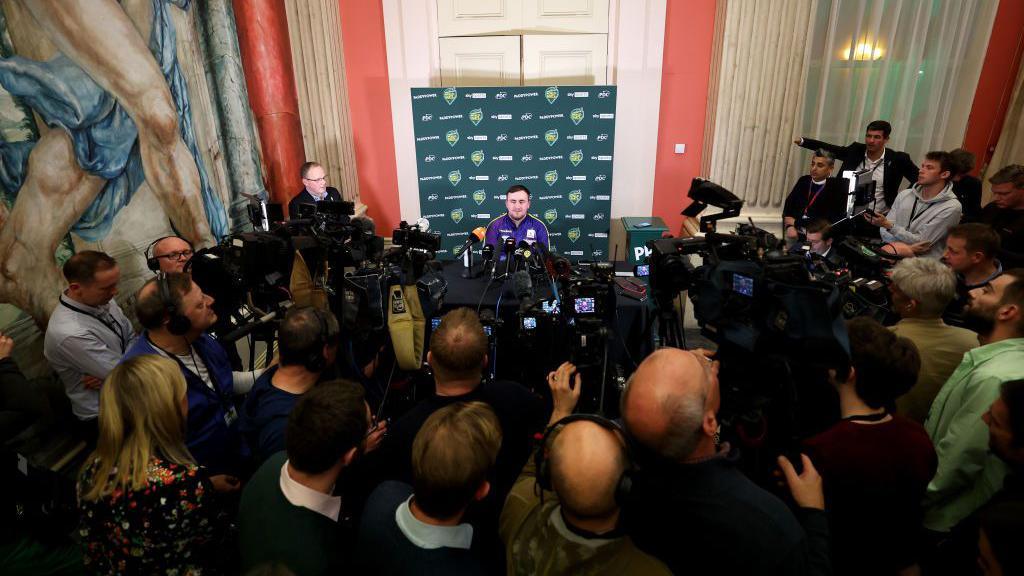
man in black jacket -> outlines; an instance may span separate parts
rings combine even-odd
[[[291,199],[288,205],[289,218],[298,218],[298,204],[310,204],[315,205],[321,201],[339,202],[343,200],[340,192],[335,188],[327,186],[325,169],[318,162],[305,162],[301,169],[301,176],[304,189]]]
[[[903,188],[901,183],[905,178],[910,186],[918,181],[918,168],[907,153],[886,148],[891,132],[891,125],[885,120],[874,120],[867,125],[864,143],[853,142],[845,146],[832,144],[807,138],[799,138],[793,142],[802,147],[813,150],[822,149],[829,151],[837,158],[842,160],[841,172],[867,169],[872,171],[872,179],[876,182],[875,205],[874,210],[884,215],[891,206],[897,195]]]

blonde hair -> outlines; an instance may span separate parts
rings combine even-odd
[[[98,423],[99,433],[96,449],[86,461],[85,469],[92,468],[91,485],[83,488],[82,499],[95,501],[108,495],[116,489],[142,490],[148,483],[147,473],[150,461],[155,457],[177,464],[196,464],[185,444],[185,415],[181,407],[186,394],[186,383],[180,369],[172,360],[156,355],[143,355],[126,360],[111,371],[101,389]]]

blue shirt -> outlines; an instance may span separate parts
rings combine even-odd
[[[493,245],[497,254],[502,254],[499,259],[503,259],[502,244],[506,238],[511,237],[518,244],[521,240],[530,243],[542,243],[545,249],[549,248],[548,230],[543,221],[528,213],[517,227],[507,213],[491,221],[488,225],[484,243]]]
[[[257,381],[247,396],[240,415],[239,428],[254,456],[257,465],[275,453],[286,449],[285,432],[289,415],[292,409],[301,397],[301,394],[294,394],[273,386],[272,379],[277,370],[276,366],[265,371]]]

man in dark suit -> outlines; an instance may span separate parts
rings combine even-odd
[[[837,158],[842,160],[841,172],[867,169],[872,171],[872,178],[876,184],[874,211],[885,215],[902,188],[902,182],[905,178],[910,186],[916,183],[918,176],[918,168],[907,153],[886,148],[891,131],[891,125],[885,120],[874,120],[867,125],[864,143],[854,142],[844,146],[832,144],[807,138],[800,138],[794,141],[799,146],[813,150],[822,149],[830,152]]]
[[[800,232],[805,232],[809,223],[817,219],[824,219],[830,224],[839,220],[845,215],[846,193],[845,181],[830,177],[834,166],[834,159],[829,151],[816,150],[811,160],[809,174],[800,177],[787,197],[783,209],[783,223],[786,240],[797,241]]]
[[[314,162],[305,162],[300,170],[304,189],[291,199],[288,205],[289,219],[298,217],[298,204],[315,204],[322,201],[339,202],[343,200],[340,192],[335,188],[327,186],[325,169],[318,163]]]

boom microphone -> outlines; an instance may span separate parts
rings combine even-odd
[[[520,310],[524,311],[533,306],[533,287],[531,278],[527,270],[519,270],[512,274],[513,290],[520,303]]]
[[[469,237],[466,241],[454,254],[454,258],[459,258],[474,244],[484,239],[486,233],[486,229],[482,227],[478,227],[471,232]]]

